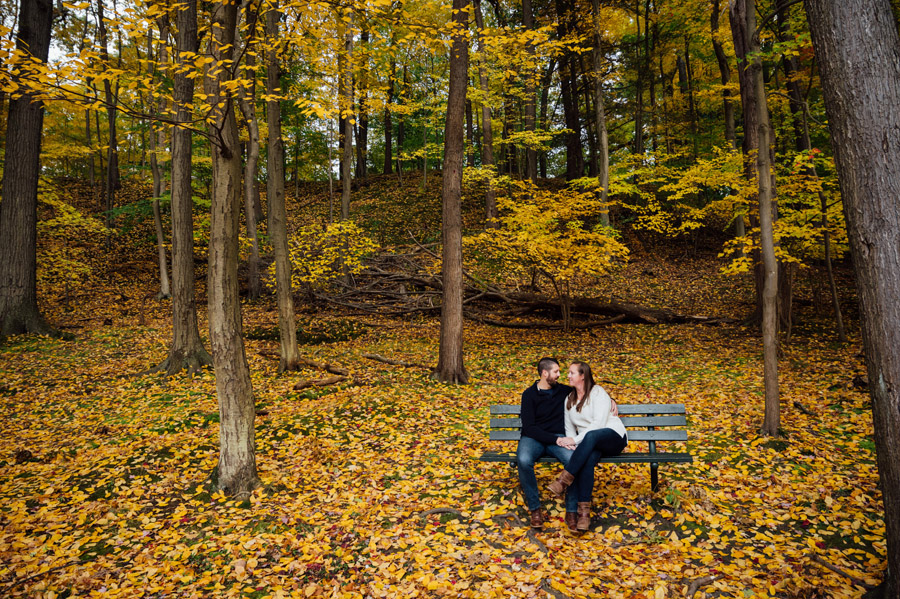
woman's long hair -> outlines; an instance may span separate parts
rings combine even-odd
[[[572,392],[569,394],[567,402],[567,409],[571,409],[574,405],[577,412],[580,412],[585,403],[589,398],[591,391],[595,384],[590,366],[586,363],[577,361],[570,364],[577,367],[579,372],[584,378],[584,394],[578,402],[577,390],[573,388]]]

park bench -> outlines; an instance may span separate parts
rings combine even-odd
[[[662,452],[657,450],[657,442],[687,441],[685,408],[684,404],[641,404],[625,405],[619,404],[618,408],[620,417],[627,430],[628,442],[625,452],[617,456],[603,457],[599,463],[650,463],[651,488],[655,492],[658,488],[658,464],[663,463],[693,463],[693,457],[688,453]],[[490,410],[490,441],[518,441],[521,435],[520,405],[491,405]],[[480,458],[480,461],[516,463],[516,451],[485,451]],[[634,449],[637,443],[647,443],[648,451],[644,452],[627,451]],[[556,462],[556,458],[544,455],[539,462]]]

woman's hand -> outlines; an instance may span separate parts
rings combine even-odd
[[[573,438],[569,437],[558,437],[556,443],[557,445],[565,448],[571,450],[576,450],[576,444]]]

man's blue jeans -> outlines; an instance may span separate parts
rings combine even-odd
[[[574,451],[555,445],[547,445],[530,437],[522,436],[519,441],[517,452],[518,477],[525,496],[527,508],[531,511],[541,508],[541,502],[534,467],[539,458],[545,455],[553,456],[566,467]],[[565,508],[567,512],[576,512],[579,493],[578,480],[568,488],[565,500]],[[594,465],[600,456],[599,452],[596,456],[592,455],[588,458],[588,463],[592,460]],[[592,493],[592,488],[585,492]]]

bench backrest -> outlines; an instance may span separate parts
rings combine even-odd
[[[628,431],[628,441],[687,441],[687,432],[683,429],[668,429],[668,427],[686,427],[685,404],[636,404],[628,405],[618,404],[620,418]],[[520,405],[490,405],[490,440],[517,441],[521,435]]]

